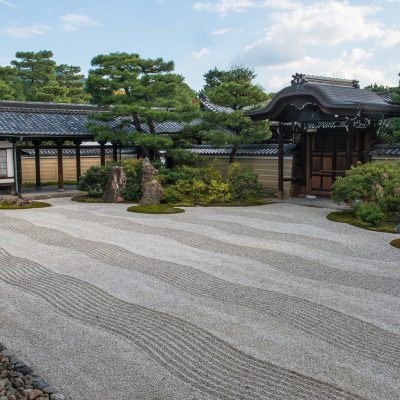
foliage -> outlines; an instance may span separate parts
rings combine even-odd
[[[174,65],[172,61],[165,62],[162,58],[152,59],[142,59],[138,54],[118,53],[112,53],[108,55],[100,55],[92,59],[92,68],[89,72],[87,83],[87,90],[91,94],[94,103],[102,105],[114,104],[111,110],[100,115],[94,115],[88,127],[95,134],[97,139],[125,143],[134,143],[141,146],[142,155],[154,160],[159,158],[159,148],[167,149],[173,146],[173,141],[169,136],[160,134],[160,129],[156,130],[156,124],[170,121],[189,122],[196,117],[199,107],[194,101],[195,95],[184,82],[184,78],[180,75],[173,73]],[[98,121],[109,122],[109,126],[99,125]]]
[[[102,197],[92,197],[88,195],[78,195],[80,196],[75,196],[71,198],[71,201],[86,203],[104,203],[104,201]]]
[[[229,187],[232,194],[233,200],[238,200],[242,201],[248,199],[260,197],[261,193],[262,187],[253,169],[248,166],[241,165],[240,163],[235,162],[230,164],[228,170],[227,175]]]
[[[215,68],[211,70],[204,75],[205,83],[203,90],[203,94],[214,104],[223,107],[219,112],[209,111],[204,111],[204,119],[207,125],[207,133],[204,135],[206,140],[210,143],[218,146],[228,144],[232,146],[230,157],[230,162],[234,161],[239,144],[253,143],[262,141],[270,137],[271,133],[267,121],[254,122],[244,114],[246,111],[266,101],[269,97],[260,86],[253,82],[256,76],[253,69],[248,68],[241,66],[237,66],[227,70],[219,70]]]
[[[81,177],[77,186],[79,190],[84,191],[89,193],[89,196],[96,197],[100,197],[104,192],[107,182],[108,176],[110,171],[113,166],[113,163],[108,163],[104,166],[93,166],[88,169]]]
[[[182,213],[186,211],[183,209],[164,204],[159,204],[161,205],[133,206],[129,207],[126,211],[132,212],[150,214],[169,214]]]
[[[366,202],[362,202],[357,204],[355,208],[356,212],[356,216],[362,221],[376,226],[381,223],[385,219],[385,215],[377,204]]]
[[[36,52],[16,52],[16,59],[11,62],[12,66],[0,67],[0,99],[7,100],[22,100],[35,101],[58,102],[87,102],[89,97],[84,91],[84,75],[80,74],[80,67],[70,66],[64,64],[57,66],[55,62],[52,58],[53,54],[51,51],[44,50]]]
[[[0,209],[11,209],[15,210],[22,209],[27,209],[42,208],[51,207],[52,205],[48,203],[44,202],[37,201],[33,201],[33,202],[23,205],[16,205],[15,203],[9,202],[0,202]]]
[[[126,175],[127,180],[125,189],[122,194],[125,201],[136,201],[140,199],[141,195],[141,184],[140,186],[142,164],[142,160],[128,159],[129,158],[121,160],[120,164],[118,165],[122,166]]]
[[[100,197],[103,195],[107,182],[108,176],[112,167],[116,165],[114,162],[110,162],[103,166],[94,166],[88,169],[84,175],[80,179],[78,185],[78,189],[89,193],[89,197]],[[142,160],[128,158],[122,160],[117,164],[123,168],[127,178],[126,187],[122,194],[125,201],[136,201],[140,198],[141,192],[140,181],[142,164]]]
[[[169,186],[164,189],[162,198],[162,202],[170,204],[178,203],[182,201],[184,196],[183,197],[183,193],[173,186]]]
[[[397,212],[400,208],[400,162],[395,163],[374,161],[373,162],[354,167],[347,171],[345,177],[338,177],[332,186],[332,191],[333,199],[337,202],[343,201],[349,204],[352,208],[356,210],[357,215],[362,221],[373,224],[377,224],[383,220],[389,213]]]
[[[261,187],[253,170],[249,167],[244,167],[237,163],[233,163],[227,168],[217,162],[213,162],[202,168],[197,168],[185,166],[170,170],[162,171],[160,176],[163,183],[167,186],[164,191],[163,201],[169,203],[184,201],[194,202],[198,204],[216,204],[236,202],[250,201],[260,196]]]

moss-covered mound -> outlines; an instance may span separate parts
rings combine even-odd
[[[161,205],[137,206],[132,206],[127,209],[127,211],[132,212],[150,214],[169,214],[182,213],[186,210],[179,208],[164,204],[159,204]]]
[[[39,201],[35,201],[33,202],[28,204],[22,205],[19,206],[13,203],[7,202],[0,202],[0,209],[10,209],[14,210],[23,209],[27,209],[42,208],[51,207],[52,205],[48,203]]]
[[[241,201],[236,201],[220,203],[195,203],[198,205],[206,207],[239,207],[258,206],[263,205],[270,204],[273,202],[263,199],[258,198],[256,199],[252,199]]]
[[[104,201],[102,197],[97,197],[85,195],[81,195],[70,198],[72,201],[88,203],[104,203]]]
[[[375,225],[369,224],[360,220],[356,215],[355,211],[351,210],[345,210],[341,211],[333,212],[327,215],[327,219],[331,221],[350,224],[357,227],[369,230],[388,233],[395,233],[395,215],[389,215],[389,217],[379,225]]]
[[[390,244],[395,247],[399,249],[400,249],[400,239],[396,239],[392,241],[391,240]]]

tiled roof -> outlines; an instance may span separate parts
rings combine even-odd
[[[237,152],[237,156],[267,156],[271,157],[274,156],[278,156],[278,144],[255,144],[253,145],[240,145]],[[231,146],[227,146],[215,147],[208,145],[200,145],[198,146],[192,146],[189,150],[194,153],[205,156],[228,156],[231,150]],[[289,144],[284,144],[284,155],[290,155],[295,145]]]
[[[92,148],[87,148],[81,147],[80,152],[81,157],[100,157],[100,147]],[[40,157],[57,157],[57,149],[40,149]],[[121,155],[126,156],[136,156],[137,152],[136,148],[122,148],[120,151],[118,148],[118,155],[121,150]],[[63,156],[68,157],[75,157],[75,149],[63,149]],[[27,157],[34,157],[35,153],[34,149],[22,149],[22,154]],[[111,156],[113,152],[111,148],[105,148],[105,152],[106,156]]]
[[[400,161],[400,143],[396,143],[398,144],[382,144],[374,146],[373,150],[369,153],[372,157],[373,158],[377,157],[392,158],[398,158]]]
[[[93,133],[88,130],[86,126],[88,122],[88,115],[95,113],[99,113],[107,110],[107,108],[84,104],[37,103],[30,102],[0,101],[0,136],[47,137],[80,137],[93,138]],[[174,121],[155,122],[156,132],[161,134],[176,133],[182,130],[186,123]],[[132,124],[124,126],[124,131],[135,131],[134,126]],[[149,129],[146,124],[142,124],[143,131],[149,134]],[[122,122],[122,117],[113,122],[113,126]],[[194,120],[189,124],[198,124],[201,120]],[[96,123],[103,124],[107,123],[97,121]]]

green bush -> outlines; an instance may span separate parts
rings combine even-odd
[[[258,179],[256,174],[252,168],[248,166],[243,166],[237,162],[233,162],[235,163],[230,164],[228,169],[227,176],[228,183],[233,200],[239,200],[244,201],[248,199],[256,198],[261,196],[262,187]]]
[[[124,159],[119,162],[119,165],[123,167],[127,178],[126,186],[122,194],[125,201],[136,201],[140,199],[141,195],[141,187],[140,183],[141,175],[142,164],[142,160],[132,159]]]
[[[385,215],[382,211],[379,206],[373,203],[361,202],[355,206],[356,216],[362,221],[375,226],[379,225],[385,219]]]
[[[108,175],[111,169],[115,165],[112,163],[108,163],[104,166],[94,166],[90,167],[80,179],[77,186],[79,190],[83,191],[88,192],[90,196],[96,197],[100,197],[104,192],[107,181]]]
[[[391,213],[397,212],[400,208],[400,162],[394,163],[377,161],[353,167],[347,171],[345,177],[338,177],[332,186],[332,192],[333,198],[336,202],[343,201],[350,205],[356,212],[356,216],[362,221],[376,226],[386,220]]]
[[[169,204],[178,203],[182,201],[183,199],[183,195],[177,188],[173,186],[165,187],[162,198],[162,202],[169,203]]]

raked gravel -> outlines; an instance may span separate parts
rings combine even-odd
[[[0,340],[20,358],[29,362],[37,373],[71,400],[156,399],[200,400],[217,399],[311,399],[353,399],[396,400],[400,391],[400,252],[388,244],[394,235],[371,232],[326,220],[327,208],[315,208],[283,203],[254,207],[217,208],[187,208],[186,213],[172,216],[156,216],[128,213],[125,205],[73,203],[67,199],[53,199],[53,208],[0,213]]]

